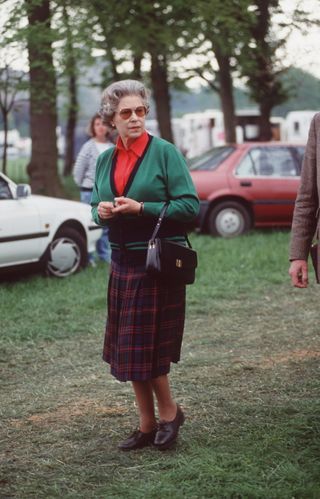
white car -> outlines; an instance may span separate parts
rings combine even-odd
[[[88,252],[94,252],[96,241],[101,237],[102,229],[92,221],[90,205],[74,201],[36,195],[31,195],[31,187],[25,183],[17,185],[0,172],[0,275],[12,269],[16,270],[31,264],[40,264],[49,274],[59,277],[66,277],[86,266],[88,259]]]

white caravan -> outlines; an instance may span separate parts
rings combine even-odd
[[[292,142],[299,142],[306,143],[308,137],[308,133],[311,121],[313,117],[317,112],[313,110],[304,110],[302,111],[293,111],[288,113],[285,120],[284,127],[284,137],[285,141]]]

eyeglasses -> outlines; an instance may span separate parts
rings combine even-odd
[[[118,113],[120,117],[124,120],[125,120],[129,119],[132,115],[134,112],[137,117],[143,117],[147,114],[147,110],[145,106],[139,106],[134,109],[128,108],[121,109]]]

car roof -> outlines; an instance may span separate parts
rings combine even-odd
[[[283,141],[269,141],[261,142],[255,141],[250,142],[244,142],[240,144],[230,144],[235,147],[240,148],[244,148],[262,146],[266,147],[275,146],[289,146],[298,147],[305,146],[305,143],[281,142]]]

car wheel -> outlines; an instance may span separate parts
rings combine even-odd
[[[228,237],[234,237],[244,233],[250,229],[251,223],[251,218],[249,212],[244,206],[237,202],[232,201],[228,202],[226,201],[215,206],[210,213],[208,221],[208,225],[210,233],[215,236]]]
[[[46,258],[46,270],[48,274],[58,277],[68,277],[87,265],[87,249],[85,240],[74,228],[64,228],[56,234],[53,240],[48,247]]]

